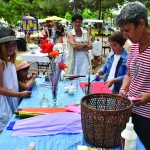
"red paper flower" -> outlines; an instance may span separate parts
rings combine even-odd
[[[44,43],[40,45],[40,48],[43,49],[39,52],[44,53],[49,53],[53,51],[54,43],[50,43],[46,44]]]
[[[64,54],[63,52],[62,55],[60,62],[59,61],[57,65],[55,58],[56,59],[57,56],[59,56],[59,52],[57,50],[53,50],[54,44],[55,43],[42,43],[40,46],[41,49],[43,49],[39,52],[43,53],[47,53],[48,54],[47,56],[49,59],[49,69],[50,73],[48,73],[50,81],[52,84],[52,91],[55,92],[59,80],[61,75],[61,71],[64,70],[64,72],[66,68],[68,68],[66,64],[64,64],[66,60],[65,60],[63,56]]]
[[[50,42],[47,40],[42,39],[40,40],[41,44],[48,44]]]
[[[50,56],[54,58],[57,58],[55,57],[59,56],[59,52],[55,50],[54,50],[48,54],[50,55]]]
[[[69,67],[65,64],[60,62],[58,62],[58,66],[60,69],[65,71],[66,67],[67,68]]]

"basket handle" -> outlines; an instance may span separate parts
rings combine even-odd
[[[107,87],[101,87],[100,92],[101,90],[102,96],[102,101],[104,109],[105,111],[106,109],[106,104],[105,106],[104,96],[102,92],[103,89]]]
[[[113,110],[117,110],[115,109],[121,104],[119,103],[126,101],[122,98],[125,98],[121,96],[117,103],[114,107]]]

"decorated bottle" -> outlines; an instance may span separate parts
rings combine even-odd
[[[137,135],[133,128],[134,126],[132,122],[132,116],[131,118],[130,116],[129,121],[126,125],[126,128],[122,131],[121,136],[121,150],[136,150]]]

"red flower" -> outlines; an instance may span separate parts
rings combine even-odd
[[[60,62],[58,62],[58,66],[60,69],[65,71],[66,67],[67,68],[69,67],[67,65]]]
[[[43,49],[39,52],[44,53],[49,53],[53,51],[54,43],[47,43],[49,44],[44,43],[40,45],[40,48]]]
[[[50,56],[54,58],[57,58],[55,57],[59,56],[59,52],[55,50],[54,50],[48,54],[50,55]]]
[[[41,40],[41,44],[48,44],[50,42],[47,40],[41,39],[40,42]]]

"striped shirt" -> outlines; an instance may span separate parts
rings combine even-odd
[[[150,44],[144,51],[140,52],[139,49],[139,44],[133,44],[131,47],[128,59],[126,64],[127,66],[130,70],[130,75],[131,81],[129,89],[129,96],[134,96],[134,97],[141,93],[150,92]],[[144,106],[136,107],[138,106],[133,105],[133,107],[132,112],[133,112],[144,117],[150,118],[150,103],[149,103]]]

